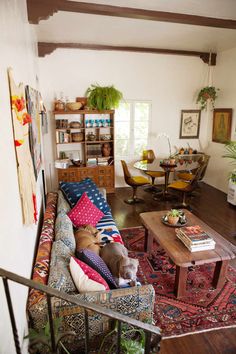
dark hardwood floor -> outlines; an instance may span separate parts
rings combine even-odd
[[[202,182],[194,193],[190,200],[190,204],[192,208],[193,213],[231,242],[236,245],[236,206],[227,203],[226,194]],[[236,328],[228,328],[175,338],[162,340],[160,354],[166,354],[231,354],[236,353]],[[112,213],[119,229],[141,225],[139,214],[143,212],[159,210],[169,210],[176,201],[155,201],[150,192],[146,192],[141,188],[138,189],[138,196],[145,200],[143,204],[129,205],[124,202],[124,199],[130,197],[132,193],[131,187],[125,188],[117,188],[114,194],[108,194],[107,199],[112,209]],[[236,268],[236,260],[233,260],[230,264]]]

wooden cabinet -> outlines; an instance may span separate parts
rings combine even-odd
[[[105,111],[83,110],[78,111],[54,111],[55,118],[56,140],[56,159],[58,160],[67,158],[71,160],[80,160],[79,166],[74,166],[71,162],[71,166],[65,169],[58,169],[58,181],[80,181],[88,176],[100,187],[106,188],[107,192],[114,192],[114,110]]]

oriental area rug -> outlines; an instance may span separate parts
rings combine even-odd
[[[125,245],[129,251],[129,256],[139,260],[139,268],[138,275],[139,281],[143,284],[152,284],[156,293],[154,315],[155,325],[161,328],[163,338],[167,338],[174,337],[228,327],[236,327],[236,270],[229,266],[225,284],[221,289],[214,289],[211,285],[215,264],[207,264],[188,268],[187,288],[186,295],[180,299],[177,299],[174,294],[175,266],[171,261],[166,253],[158,244],[154,242],[152,255],[149,259],[144,250],[144,227],[134,227],[120,230]]]

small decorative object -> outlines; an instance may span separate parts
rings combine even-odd
[[[75,133],[71,133],[72,142],[80,142],[84,140],[84,134],[81,132],[77,132]]]
[[[102,156],[105,157],[109,157],[111,153],[111,145],[108,143],[103,143],[102,148]]]
[[[87,140],[92,141],[96,140],[96,136],[93,132],[89,132],[87,135]]]
[[[71,162],[74,164],[72,165],[79,166],[81,165],[81,160],[79,159],[71,159]]]
[[[203,88],[202,88],[198,94],[198,96],[196,101],[197,105],[199,102],[201,106],[200,108],[201,110],[206,109],[207,105],[207,102],[210,101],[212,105],[213,109],[214,108],[214,104],[217,97],[217,91],[219,91],[219,89],[217,89],[213,86],[207,86]]]
[[[92,86],[87,89],[86,94],[88,101],[88,106],[93,109],[104,110],[109,110],[118,107],[120,101],[123,97],[122,93],[119,91],[113,86],[107,86],[103,87],[99,85],[90,85]]]
[[[70,164],[70,160],[68,159],[59,159],[61,160],[56,160],[55,163],[55,168],[64,169],[68,168]]]
[[[81,127],[81,123],[76,121],[70,123],[70,128],[80,128]]]
[[[185,226],[187,223],[186,217],[183,211],[181,210],[175,209],[171,209],[167,214],[162,217],[162,222],[167,225],[170,226],[180,227],[181,226]]]
[[[201,111],[199,110],[182,110],[181,112],[181,116],[180,135],[180,139],[187,139],[185,138],[191,139],[198,138],[199,136],[200,123]]]
[[[82,103],[80,102],[68,102],[66,105],[66,107],[67,109],[72,111],[76,111],[80,109],[81,109],[82,105]]]
[[[105,135],[101,135],[100,138],[102,141],[111,140],[111,135],[107,134],[103,134]]]
[[[232,109],[214,109],[213,118],[213,126],[212,141],[220,143],[226,143],[230,140],[231,132],[232,113]]]
[[[179,221],[179,217],[180,215],[179,210],[175,209],[171,209],[167,214],[167,217],[169,224],[175,225]]]
[[[84,109],[87,104],[87,97],[76,97],[76,102],[80,102],[81,104],[81,109]]]

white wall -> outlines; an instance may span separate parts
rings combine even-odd
[[[73,99],[77,96],[83,96],[87,88],[93,83],[104,85],[114,84],[117,88],[123,92],[125,99],[152,100],[152,121],[149,148],[153,148],[158,155],[168,155],[168,144],[166,138],[156,139],[156,134],[164,132],[170,135],[172,145],[187,147],[187,142],[194,148],[201,149],[205,146],[207,137],[206,132],[206,114],[202,113],[200,132],[201,148],[198,139],[187,140],[179,138],[181,109],[197,109],[195,102],[198,89],[205,84],[207,66],[198,58],[180,56],[145,54],[136,53],[80,50],[57,49],[54,53],[39,60],[40,78],[43,95],[47,108],[51,109],[54,96],[62,91],[67,96]],[[54,144],[55,139],[53,117],[51,117],[50,126],[50,133],[47,138],[46,146],[47,156],[46,164],[49,168],[51,163],[51,175],[53,176]],[[116,186],[124,185],[120,163],[118,160],[116,171]],[[56,187],[53,178],[49,185]]]
[[[236,140],[236,118],[235,114],[236,110],[236,80],[235,76],[236,66],[236,48],[217,54],[217,64],[215,69],[214,82],[215,86],[220,89],[217,100],[216,101],[215,108],[233,108],[233,114],[231,136],[231,140]],[[213,112],[209,112],[209,123],[208,136],[209,144],[206,151],[211,157],[207,171],[205,181],[215,187],[227,193],[228,177],[230,172],[234,168],[229,159],[222,158],[226,150],[224,144],[212,142]]]
[[[37,229],[37,225],[26,227],[22,225],[21,206],[19,194],[15,153],[14,149],[10,102],[8,81],[7,74],[7,68],[11,66],[13,69],[14,78],[16,83],[22,82],[36,88],[36,61],[37,63],[35,36],[27,22],[26,0],[9,0],[7,1],[0,1],[0,50],[1,54],[0,59],[0,80],[1,84],[0,95],[0,115],[1,119],[0,140],[0,164],[1,168],[0,179],[0,220],[0,267],[18,274],[29,278],[31,274],[33,256]],[[15,350],[9,316],[6,305],[5,295],[1,280],[0,285],[0,307],[1,311],[0,330],[0,354],[14,354]],[[21,342],[23,337],[26,324],[25,305],[28,289],[22,286],[14,285],[11,284],[10,288]],[[40,179],[37,184],[37,201],[39,210],[41,203],[41,194],[42,184]]]

